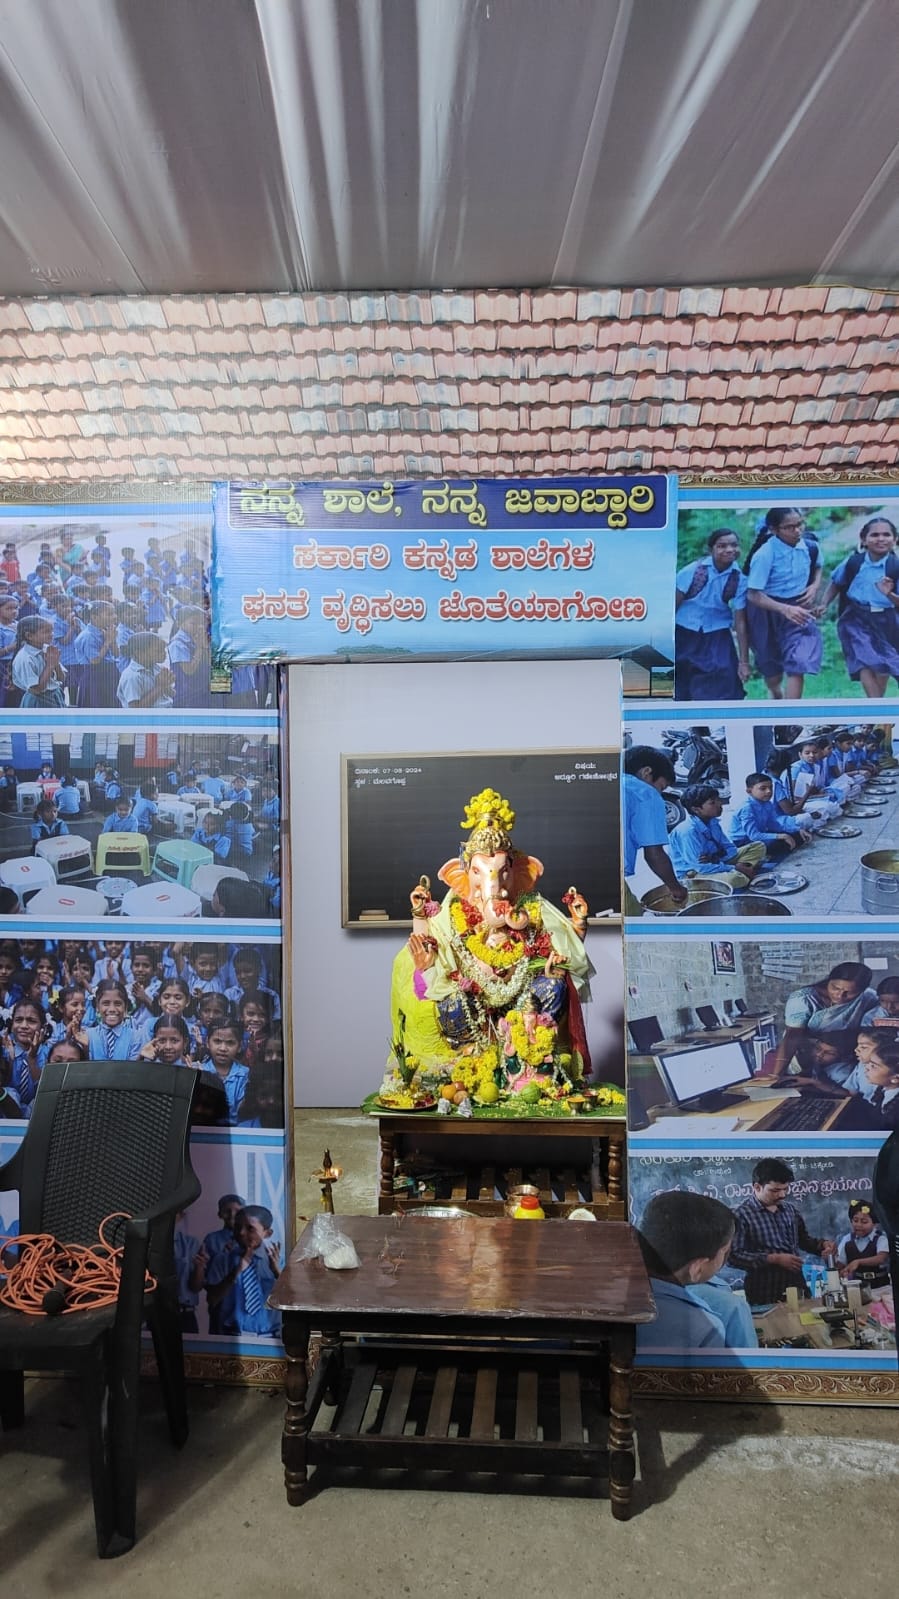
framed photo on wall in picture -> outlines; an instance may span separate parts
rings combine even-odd
[[[726,940],[714,940],[711,946],[713,975],[733,975],[736,971],[736,961],[735,950],[733,942]]]

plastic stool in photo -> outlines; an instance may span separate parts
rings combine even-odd
[[[142,833],[112,832],[101,833],[96,842],[95,873],[98,877],[113,874],[120,871],[138,868],[145,877],[150,875],[150,849],[148,837]]]
[[[0,863],[0,886],[11,888],[18,895],[20,907],[24,907],[26,901],[25,896],[37,891],[46,886],[55,886],[56,880],[52,867],[49,862],[37,856],[15,857]]]
[[[16,807],[20,815],[32,811],[43,797],[43,791],[40,784],[33,782],[17,783],[16,796]]]
[[[196,868],[191,881],[191,887],[194,892],[200,895],[203,900],[210,904],[219,883],[226,878],[234,878],[245,882],[250,880],[248,874],[239,869],[210,864],[206,864]]]
[[[185,837],[193,833],[197,825],[197,810],[193,803],[182,796],[161,794],[157,800],[158,815],[160,819],[167,818],[173,822],[177,833]]]
[[[199,818],[207,811],[216,807],[213,797],[200,790],[189,790],[176,797],[192,804]]]
[[[93,871],[91,842],[75,833],[42,840],[35,845],[35,856],[43,858],[51,865],[57,882],[60,883],[91,875]]]
[[[35,917],[46,917],[51,923],[54,919],[99,917],[108,914],[108,904],[106,898],[96,890],[73,885],[57,885],[40,888],[27,902],[24,914]]]
[[[182,839],[160,841],[155,850],[151,874],[153,878],[175,883],[188,888],[192,886],[192,878],[198,867],[214,863],[213,852],[201,845]]]
[[[121,904],[121,914],[128,917],[167,921],[202,916],[202,902],[198,894],[176,883],[149,882],[134,888],[124,895]]]

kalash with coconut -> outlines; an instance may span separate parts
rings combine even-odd
[[[473,1107],[517,1108],[522,1114],[559,1113],[588,1107],[589,1092],[583,1087],[590,1067],[581,1006],[590,997],[588,983],[592,968],[584,947],[589,907],[574,887],[563,898],[567,916],[536,891],[543,863],[512,846],[515,812],[500,794],[489,787],[468,801],[461,827],[468,834],[457,857],[442,865],[437,877],[450,888],[441,905],[431,899],[429,879],[423,877],[411,893],[413,932],[394,962],[391,1000],[392,1054],[379,1095],[379,1103],[400,1110],[434,1104],[446,1113],[470,1114]]]

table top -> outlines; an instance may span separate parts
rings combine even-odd
[[[414,1119],[416,1123],[470,1132],[487,1124],[501,1128],[504,1134],[510,1129],[524,1124],[533,1129],[564,1127],[591,1137],[588,1127],[595,1129],[597,1123],[627,1124],[625,1107],[599,1107],[573,1114],[566,1109],[564,1101],[555,1102],[552,1107],[538,1110],[531,1106],[506,1102],[501,1106],[473,1106],[471,1118],[442,1114],[435,1109],[418,1111],[389,1108],[378,1104],[378,1096],[373,1094],[366,1097],[361,1107],[363,1112],[387,1123],[401,1119]]]
[[[349,1327],[358,1318],[396,1318],[472,1320],[486,1332],[492,1322],[511,1332],[516,1322],[583,1323],[585,1333],[593,1322],[642,1323],[654,1320],[655,1308],[635,1232],[624,1222],[519,1221],[502,1218],[440,1219],[407,1215],[403,1217],[336,1217],[340,1230],[352,1239],[361,1261],[359,1269],[330,1270],[318,1261],[297,1258],[312,1225],[308,1224],[274,1288],[269,1303],[282,1311],[345,1316]]]

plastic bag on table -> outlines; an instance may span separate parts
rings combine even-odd
[[[327,1268],[338,1270],[359,1268],[360,1261],[352,1240],[339,1230],[335,1216],[329,1213],[318,1213],[313,1220],[311,1232],[304,1242],[299,1254],[299,1259],[321,1259]]]

